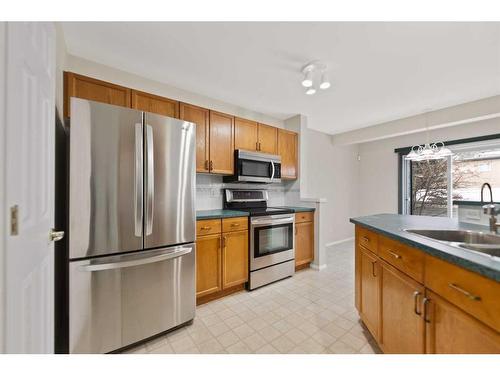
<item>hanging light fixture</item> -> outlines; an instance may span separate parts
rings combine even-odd
[[[328,78],[328,74],[326,70],[325,69],[322,73],[320,86],[320,89],[324,90],[328,89],[331,85]]]
[[[312,87],[313,83],[313,79],[312,75],[314,67],[311,65],[307,65],[309,66],[304,67],[303,71],[304,75],[304,79],[302,81],[302,86],[306,87],[307,88]]]
[[[444,142],[440,141],[434,143],[430,143],[429,140],[428,115],[429,111],[425,112],[426,130],[426,136],[427,140],[424,145],[416,145],[412,147],[410,151],[405,157],[406,160],[419,161],[424,160],[428,160],[443,159],[453,154],[451,150],[445,146]]]

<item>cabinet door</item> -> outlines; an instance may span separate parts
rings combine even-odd
[[[251,151],[258,151],[258,127],[256,122],[239,118],[235,118],[235,144],[234,148],[239,149]]]
[[[437,295],[427,290],[426,295],[429,300],[426,312],[426,353],[447,354],[500,354],[500,334]]]
[[[179,118],[179,102],[171,99],[147,93],[135,90],[131,90],[131,102],[132,108],[139,110],[158,114],[170,117]]]
[[[395,268],[383,262],[381,268],[381,329],[379,343],[384,353],[401,354],[424,354],[424,349],[425,326],[422,314],[422,303],[424,295],[424,287]]]
[[[297,177],[297,133],[296,133],[281,129],[278,129],[278,153],[281,157],[281,177],[284,179],[296,179]]]
[[[70,117],[70,97],[75,97],[99,102],[126,107],[130,107],[130,89],[103,81],[69,72],[64,72],[64,102],[65,100],[64,113],[64,117]]]
[[[361,248],[360,256],[361,288],[361,307],[360,314],[364,323],[375,338],[378,340],[379,336],[380,316],[380,265],[377,259],[377,257],[368,250]]]
[[[303,222],[295,224],[295,266],[299,266],[304,264],[309,263],[314,259],[314,226],[313,222]]]
[[[223,233],[223,248],[222,285],[223,289],[242,284],[248,281],[248,270],[249,266],[248,261],[248,255],[249,251],[248,244],[248,231],[236,231],[236,232]]]
[[[259,151],[272,154],[277,154],[277,136],[278,132],[277,128],[259,123],[258,128],[258,142],[259,148],[258,146]]]
[[[218,112],[210,111],[210,162],[211,166],[210,169],[211,173],[231,175],[233,173],[234,155],[234,145],[233,141],[234,137],[234,117]]]
[[[180,119],[191,122],[196,123],[196,172],[209,172],[209,110],[184,103],[180,103]]]
[[[199,236],[196,242],[197,247],[196,266],[196,296],[201,297],[222,290],[221,275],[221,267],[222,263],[221,254],[221,237],[220,233],[215,235]]]

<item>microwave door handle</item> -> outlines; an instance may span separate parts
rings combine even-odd
[[[271,161],[272,174],[271,175],[271,182],[274,178],[275,172],[275,166],[273,161]]]

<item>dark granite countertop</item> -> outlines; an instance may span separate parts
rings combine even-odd
[[[294,210],[294,212],[314,212],[315,210],[315,208],[311,207],[307,207],[289,206],[283,206],[286,208]]]
[[[202,210],[196,211],[196,220],[212,219],[225,218],[238,217],[242,217],[249,216],[248,212],[232,210],[220,209],[215,209],[211,210]]]
[[[500,260],[495,260],[495,258],[452,246],[447,244],[418,235],[410,233],[404,231],[404,229],[455,229],[476,230],[488,232],[488,227],[465,223],[460,223],[456,220],[448,218],[438,217],[417,216],[390,214],[380,214],[349,219],[352,223],[357,224],[421,250],[427,253],[482,275],[500,282]]]

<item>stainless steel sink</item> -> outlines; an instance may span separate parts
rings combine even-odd
[[[495,260],[500,260],[500,236],[492,233],[487,233],[478,231],[462,230],[443,230],[409,229],[405,229],[406,232],[415,234],[446,243],[453,246],[490,256],[495,257]]]

